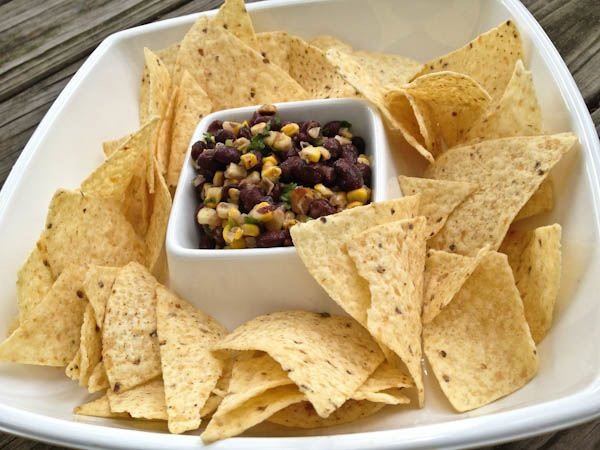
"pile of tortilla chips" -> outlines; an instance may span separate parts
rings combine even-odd
[[[453,52],[424,64],[400,56],[357,50],[330,35],[307,41],[280,31],[256,34],[242,0],[227,0],[214,18],[200,17],[179,43],[158,51],[145,50],[139,110],[140,130],[102,145],[106,160],[74,190],[57,190],[49,207],[45,229],[17,276],[18,316],[8,338],[0,344],[0,360],[65,368],[66,375],[97,397],[74,409],[76,414],[101,417],[166,421],[172,434],[195,430],[210,416],[201,438],[207,442],[234,436],[264,421],[288,427],[317,428],[352,422],[373,414],[387,405],[425,405],[423,354],[451,405],[460,412],[483,406],[524,386],[538,372],[539,358],[536,346],[550,330],[561,274],[561,227],[557,224],[527,230],[512,223],[553,209],[553,187],[547,175],[577,140],[573,134],[542,135],[542,120],[531,74],[525,69],[519,32],[509,20]],[[225,108],[312,98],[365,97],[379,108],[390,131],[398,133],[430,163],[422,177],[399,176],[398,182],[405,197],[353,208],[290,228],[294,244],[308,271],[349,317],[300,311],[275,312],[253,319],[231,332],[159,283],[167,278],[164,242],[171,201],[194,128],[203,115]]]

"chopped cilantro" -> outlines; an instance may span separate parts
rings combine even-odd
[[[204,132],[206,133],[203,133],[203,137],[205,142],[211,141],[213,140],[213,136],[212,133],[208,132]]]
[[[272,120],[273,125],[276,125],[274,126],[279,127],[281,124],[281,120],[279,116],[274,116],[274,118]]]
[[[264,154],[270,153],[270,149],[265,145],[264,140],[269,135],[270,129],[270,124],[267,125],[264,131],[253,136],[250,141],[249,150],[254,150],[259,151]]]
[[[227,225],[231,228],[233,228],[237,226],[237,222],[233,219],[232,218],[228,218]]]
[[[250,216],[246,216],[244,219],[244,222],[247,224],[253,224],[258,225],[260,222],[256,219]]]
[[[343,120],[340,123],[340,127],[349,129],[353,126],[352,125],[350,122]]]
[[[291,194],[294,189],[298,186],[297,183],[292,182],[284,185],[283,188],[282,192],[280,196],[280,200],[284,202],[289,206],[291,207]]]

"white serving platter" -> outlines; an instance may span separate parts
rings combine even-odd
[[[597,300],[600,268],[600,187],[598,178],[600,147],[595,129],[576,85],[558,53],[537,22],[517,0],[433,0],[416,2],[412,0],[313,0],[305,2],[280,0],[248,5],[257,31],[284,30],[307,38],[319,34],[334,34],[359,48],[398,53],[423,61],[459,47],[481,32],[509,18],[516,22],[525,40],[528,67],[532,70],[544,117],[547,132],[574,131],[581,142],[552,173],[558,200],[554,212],[529,222],[529,226],[557,221],[563,225],[564,274],[553,330],[538,349],[542,360],[539,375],[520,391],[485,407],[465,414],[455,414],[430,375],[427,379],[427,404],[423,410],[389,408],[382,413],[350,425],[304,432],[261,426],[245,436],[212,444],[215,449],[335,448],[340,449],[463,448],[515,439],[575,424],[600,416],[600,304]],[[137,127],[137,96],[143,62],[142,47],[162,48],[179,40],[198,15],[191,15],[127,30],[108,37],[82,66],[47,113],[17,161],[0,194],[0,248],[4,249],[0,269],[0,284],[5,287],[0,299],[0,335],[4,335],[15,312],[15,275],[42,230],[48,202],[58,187],[74,188],[103,159],[100,142],[126,134]],[[60,369],[0,364],[0,430],[49,442],[81,448],[151,448],[182,449],[202,447],[198,435],[172,436],[161,425],[77,417],[70,414],[73,407],[88,398],[85,391],[66,378]],[[390,168],[405,170],[398,160],[389,159]]]

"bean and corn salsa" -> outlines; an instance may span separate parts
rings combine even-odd
[[[192,145],[191,162],[197,174],[192,182],[199,201],[195,218],[199,232],[199,249],[225,248],[230,249],[279,247],[293,245],[288,229],[298,222],[303,222],[369,203],[371,198],[371,171],[369,158],[365,153],[365,140],[352,134],[350,122],[335,119],[322,125],[316,121],[293,122],[282,120],[274,105],[263,105],[247,120],[242,123],[216,120],[210,124],[203,138]]]

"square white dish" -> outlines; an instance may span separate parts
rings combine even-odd
[[[333,301],[310,275],[302,263],[294,247],[286,247],[227,250],[201,250],[197,248],[198,234],[194,220],[194,215],[198,202],[192,183],[196,173],[190,161],[190,149],[188,149],[172,208],[166,240],[166,247],[170,276],[170,287],[180,295],[216,319],[230,330],[259,315],[278,310],[290,310],[301,309],[316,312],[328,312],[334,314],[344,314],[343,310]],[[296,121],[315,120],[323,124],[332,120],[348,120],[352,125],[352,133],[364,138],[372,169],[372,200],[377,201],[388,198],[385,167],[385,157],[389,153],[387,137],[379,112],[366,101],[353,99],[325,99],[277,104],[278,113],[283,120]],[[257,106],[250,106],[214,112],[208,115],[199,123],[191,140],[192,143],[200,140],[210,124],[214,120],[241,122],[251,117]]]
[[[579,137],[580,147],[569,155],[553,173],[557,198],[555,212],[538,220],[542,223],[560,222],[563,226],[564,268],[563,281],[553,329],[540,347],[541,365],[539,375],[524,388],[510,396],[478,410],[463,414],[454,413],[430,376],[427,403],[422,411],[393,409],[355,424],[303,433],[294,431],[293,437],[239,437],[212,445],[216,448],[359,448],[363,449],[465,447],[513,439],[577,423],[600,415],[600,327],[600,303],[596,301],[599,283],[595,275],[599,272],[600,188],[598,178],[600,147],[594,126],[576,86],[563,61],[539,25],[518,1],[436,0],[417,2],[406,0],[293,1],[283,0],[249,5],[257,31],[284,30],[307,38],[324,33],[336,35],[359,48],[398,53],[424,61],[463,45],[473,37],[507,19],[515,20],[526,42],[527,65],[533,73],[548,133],[573,130]],[[74,188],[102,159],[101,142],[127,133],[137,127],[137,97],[143,62],[142,47],[162,48],[180,39],[197,16],[186,16],[117,33],[104,41],[88,59],[55,102],[28,143],[0,193],[0,244],[4,250],[0,278],[4,291],[0,300],[0,335],[4,334],[15,312],[15,275],[42,229],[49,200],[57,187]],[[87,448],[196,448],[202,445],[197,435],[173,436],[152,425],[74,417],[70,410],[88,396],[57,369],[0,364],[0,429],[54,443]],[[389,196],[397,194],[389,184]],[[267,430],[284,436],[281,430]]]

